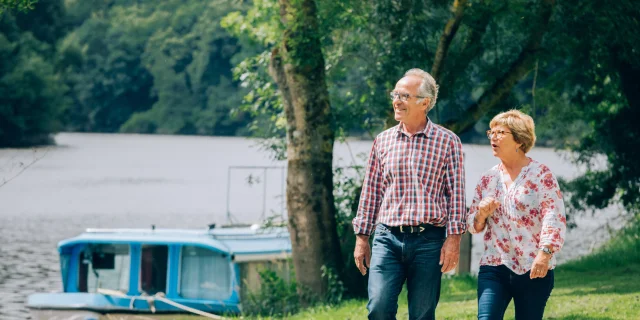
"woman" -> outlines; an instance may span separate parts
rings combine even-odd
[[[553,288],[554,280],[553,269],[556,264],[555,256],[563,246],[566,223],[562,195],[556,179],[548,167],[526,156],[534,144],[536,139],[533,118],[519,111],[513,110],[499,114],[492,119],[487,135],[491,142],[493,154],[500,159],[500,163],[484,174],[476,187],[468,218],[468,226],[471,233],[484,232],[484,253],[481,259],[478,277],[478,319],[503,319],[504,313],[510,301],[514,300],[516,320],[531,319],[542,319],[546,303]]]

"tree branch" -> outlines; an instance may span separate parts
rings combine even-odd
[[[445,126],[454,132],[459,134],[471,129],[480,118],[498,106],[505,96],[509,94],[514,86],[531,70],[537,54],[540,49],[544,35],[547,29],[553,10],[555,4],[555,0],[543,0],[540,6],[538,15],[539,21],[534,28],[525,46],[516,60],[511,65],[506,73],[501,77],[486,91],[483,94],[478,101],[466,109],[467,115],[462,120],[446,123]]]
[[[446,24],[438,45],[431,71],[431,75],[437,80],[439,79],[450,45],[454,38],[460,25],[467,4],[467,0],[454,0],[452,8],[453,15]]]
[[[37,156],[29,163],[25,165],[21,161],[19,165],[21,168],[18,172],[18,173],[8,179],[4,179],[4,177],[0,183],[0,188],[7,184],[19,176],[24,172],[30,167],[46,156],[49,150],[49,148],[47,148],[41,156],[37,157]],[[34,153],[36,152],[34,148]]]

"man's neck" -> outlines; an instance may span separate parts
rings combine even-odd
[[[428,122],[427,117],[423,118],[419,121],[414,123],[408,122],[403,122],[401,123],[403,130],[407,133],[411,135],[415,135],[417,133],[423,131],[426,127]]]

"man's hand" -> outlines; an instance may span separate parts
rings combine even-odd
[[[356,237],[356,241],[354,253],[355,262],[357,267],[363,276],[367,273],[367,268],[370,267],[371,253],[369,242],[369,236],[361,234],[357,234]]]
[[[552,255],[546,253],[539,251],[531,267],[530,274],[530,279],[539,278],[543,278],[547,275],[549,268],[549,263]]]
[[[448,235],[442,247],[441,252],[439,264],[442,265],[441,272],[445,273],[450,271],[454,269],[457,264],[459,259],[460,247],[461,236],[459,233],[454,235]]]

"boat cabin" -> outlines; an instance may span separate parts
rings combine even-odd
[[[70,310],[82,305],[82,309],[103,313],[129,311],[139,313],[154,313],[179,312],[184,311],[170,304],[155,301],[153,305],[138,297],[148,297],[161,293],[166,299],[191,308],[217,314],[238,314],[241,310],[242,295],[259,288],[259,271],[266,268],[276,271],[284,277],[288,277],[291,246],[287,228],[263,228],[253,227],[217,228],[206,230],[153,229],[90,229],[78,236],[60,242],[58,246],[63,289],[63,293],[35,294],[29,297],[28,308],[43,310]],[[105,295],[105,291],[118,294]]]

